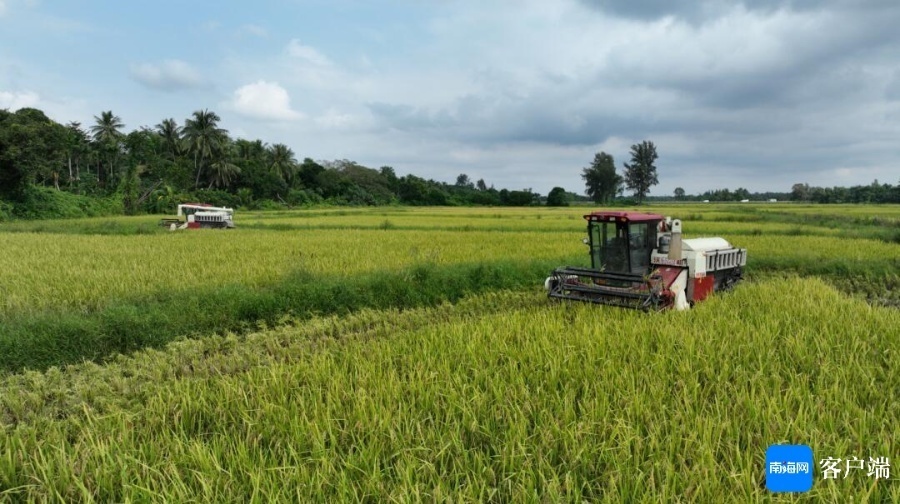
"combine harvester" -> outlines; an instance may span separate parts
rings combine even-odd
[[[162,219],[159,224],[167,227],[171,230],[184,229],[217,228],[222,229],[234,228],[233,217],[234,209],[223,207],[215,207],[209,204],[199,203],[187,203],[178,205],[177,210],[177,214],[178,218],[172,219]],[[186,217],[183,222],[180,217]]]
[[[567,266],[554,270],[544,283],[549,297],[582,301],[648,310],[687,309],[696,302],[706,299],[712,292],[728,290],[742,278],[742,267],[746,265],[747,250],[733,247],[723,237],[682,239],[680,220],[649,213],[608,211],[598,211],[585,215],[588,237],[582,241],[589,246],[592,268]]]

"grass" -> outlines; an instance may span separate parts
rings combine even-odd
[[[764,484],[764,452],[770,443],[810,444],[816,457],[896,457],[898,407],[889,391],[900,389],[900,362],[895,353],[900,322],[900,253],[892,240],[900,210],[897,206],[733,205],[656,205],[648,210],[683,218],[688,236],[717,235],[749,250],[748,281],[685,312],[652,314],[588,305],[549,302],[538,287],[551,267],[588,262],[581,240],[587,208],[543,209],[320,209],[293,212],[239,213],[235,232],[170,233],[152,228],[158,216],[0,224],[0,425],[0,501],[99,502],[152,501],[199,502],[259,501],[646,502],[773,501]],[[789,500],[900,502],[900,486],[858,474],[839,481],[823,481],[817,467],[813,491]]]
[[[471,232],[463,241],[455,231],[435,230],[426,232],[394,229],[325,231],[319,230],[290,233],[244,229],[139,235],[95,235],[27,233],[0,233],[0,309],[5,315],[47,312],[92,312],[136,297],[200,291],[239,284],[250,289],[272,285],[299,270],[313,275],[364,274],[380,271],[396,271],[420,263],[447,265],[463,262],[505,260],[518,257],[526,261],[565,257],[580,254],[584,249],[577,231],[567,240],[548,240],[542,232],[523,231],[513,236],[499,236],[487,231]]]
[[[502,261],[440,266],[430,263],[420,263],[396,272],[383,271],[356,275],[314,275],[298,272],[266,287],[250,288],[237,284],[173,293],[155,298],[136,296],[86,314],[82,312],[51,312],[7,317],[0,331],[0,372],[17,372],[25,368],[40,369],[88,360],[100,361],[118,353],[126,353],[145,347],[159,347],[178,337],[187,335],[199,337],[215,332],[243,332],[289,319],[302,320],[318,315],[345,314],[363,308],[410,308],[457,300],[470,294],[505,288],[525,288],[533,285],[558,263],[554,260],[516,262]]]
[[[874,308],[846,298],[825,283],[793,278],[754,284],[707,302],[691,312],[654,315],[575,304],[549,304],[537,293],[485,294],[457,304],[407,311],[369,312],[257,333],[181,342],[164,351],[146,351],[101,367],[91,364],[7,378],[3,386],[3,417],[8,432],[0,444],[0,483],[9,498],[112,501],[144,500],[211,501],[362,501],[451,500],[455,502],[582,501],[768,501],[762,470],[765,447],[774,442],[811,444],[817,456],[890,456],[900,431],[893,420],[900,411],[887,391],[900,386],[900,370],[890,351],[900,319],[896,310]],[[900,488],[859,476],[840,481],[819,482],[801,501],[833,500],[853,494],[874,501],[896,501]],[[834,325],[819,324],[825,312]]]

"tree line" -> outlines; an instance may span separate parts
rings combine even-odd
[[[698,195],[688,195],[683,188],[677,186],[672,196],[649,196],[650,188],[658,183],[657,169],[655,165],[658,156],[655,144],[647,140],[631,146],[631,162],[623,164],[623,176],[617,173],[613,156],[605,152],[598,152],[589,166],[582,169],[582,178],[585,183],[585,193],[596,203],[604,204],[630,202],[623,199],[624,189],[632,190],[635,203],[640,204],[646,200],[659,201],[769,201],[773,200],[824,203],[900,203],[900,180],[897,185],[881,184],[876,179],[872,184],[849,187],[813,187],[805,183],[794,184],[789,192],[751,192],[745,188],[708,190]],[[551,197],[563,188],[555,188],[550,192]],[[552,198],[548,198],[548,206]]]
[[[688,195],[679,186],[672,196],[649,196],[650,188],[658,184],[656,144],[646,140],[631,146],[631,158],[619,175],[612,155],[600,151],[582,172],[587,198],[555,186],[545,198],[529,189],[516,190],[496,189],[481,179],[475,181],[461,173],[452,184],[411,175],[397,176],[393,167],[370,168],[349,160],[317,161],[305,157],[301,162],[286,144],[268,144],[260,140],[233,139],[219,124],[221,117],[209,110],[197,110],[181,123],[167,117],[153,127],[142,127],[127,133],[122,119],[111,111],[102,111],[88,127],[74,121],[62,126],[37,109],[24,107],[14,113],[0,108],[0,217],[48,217],[119,213],[170,213],[182,201],[202,201],[216,205],[254,209],[293,207],[313,204],[358,205],[404,204],[409,205],[563,206],[573,202],[592,201],[599,204],[640,204],[648,200],[727,201],[786,199],[823,203],[900,203],[900,185],[874,183],[866,186],[824,188],[795,183],[790,193],[751,193],[743,188],[709,190],[699,195]],[[633,191],[633,198],[623,196],[626,189]]]
[[[180,201],[201,201],[218,205],[255,209],[325,203],[340,205],[473,205],[524,206],[540,203],[540,195],[529,189],[516,190],[496,189],[482,179],[473,182],[463,173],[452,184],[412,175],[397,176],[393,167],[370,168],[349,160],[317,161],[305,157],[301,162],[288,146],[278,143],[270,145],[260,140],[233,139],[219,124],[221,119],[215,112],[199,109],[181,123],[170,117],[151,127],[142,127],[126,134],[124,121],[110,110],[100,113],[88,127],[74,121],[62,126],[37,109],[24,108],[14,112],[0,109],[0,214],[41,217],[40,209],[64,199],[70,206],[90,207],[99,201],[126,214],[171,212]]]

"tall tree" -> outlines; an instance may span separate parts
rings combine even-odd
[[[87,134],[81,127],[81,123],[76,121],[66,124],[66,149],[67,163],[69,175],[69,186],[80,181],[80,168],[82,159],[89,153],[89,139]]]
[[[398,191],[399,183],[399,179],[396,175],[394,168],[390,166],[382,166],[379,171],[380,174],[387,184],[387,185],[394,194]]]
[[[809,199],[810,188],[808,184],[802,183],[797,183],[792,186],[791,195],[791,199],[797,201],[805,201]]]
[[[186,120],[183,129],[184,141],[187,151],[193,155],[196,174],[195,183],[195,188],[199,187],[202,170],[217,154],[227,140],[227,130],[218,127],[218,122],[222,119],[215,113],[205,109],[193,112],[193,117]]]
[[[173,118],[168,118],[156,125],[156,131],[162,139],[165,146],[167,155],[173,162],[177,157],[181,150],[181,139],[182,129]]]
[[[215,187],[220,188],[227,189],[235,178],[241,173],[241,168],[230,162],[226,156],[221,156],[210,164],[210,183],[209,188]]]
[[[30,184],[47,182],[58,183],[58,170],[65,165],[67,147],[65,127],[50,120],[42,111],[31,108],[23,108],[13,113],[0,109],[0,194],[14,200],[24,196],[24,192]]]
[[[121,142],[124,135],[120,130],[126,126],[119,117],[114,115],[112,111],[103,111],[99,117],[94,116],[95,121],[95,125],[91,127],[91,131],[93,139],[107,156],[107,179],[112,181],[115,171],[115,165],[121,152]],[[98,166],[98,180],[101,179],[101,173]]]
[[[676,187],[674,191],[674,197],[678,200],[684,199],[685,195],[686,194],[684,189],[680,187]]]
[[[604,203],[613,199],[619,191],[622,183],[622,179],[616,172],[614,160],[610,154],[603,152],[596,154],[590,166],[583,169],[582,178],[584,179],[586,187],[585,193],[596,203]]]
[[[289,185],[293,182],[297,169],[297,161],[293,152],[287,145],[278,143],[268,149],[269,161],[269,169],[284,182]]]
[[[642,203],[644,198],[650,191],[651,186],[658,184],[657,171],[656,167],[654,163],[658,158],[656,148],[653,142],[645,140],[639,144],[635,144],[631,146],[631,164],[625,163],[625,184],[627,188],[633,190],[638,200],[638,204]]]
[[[467,174],[461,174],[457,176],[455,185],[458,187],[470,187],[470,188],[474,187]]]

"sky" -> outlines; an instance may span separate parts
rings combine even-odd
[[[670,195],[677,186],[692,194],[722,188],[788,192],[795,182],[828,187],[900,182],[900,3],[895,0],[491,0],[281,0],[233,1],[0,0],[0,108],[37,107],[57,122],[90,125],[102,111],[112,110],[130,131],[174,117],[180,124],[196,110],[214,110],[232,137],[289,145],[298,159],[349,160],[374,168],[391,165],[398,172],[453,183],[461,173],[499,188],[530,189],[545,195],[555,186],[583,193],[582,171],[601,150],[614,156],[619,172],[630,159],[630,146],[648,139],[657,146],[659,183],[650,195]]]

